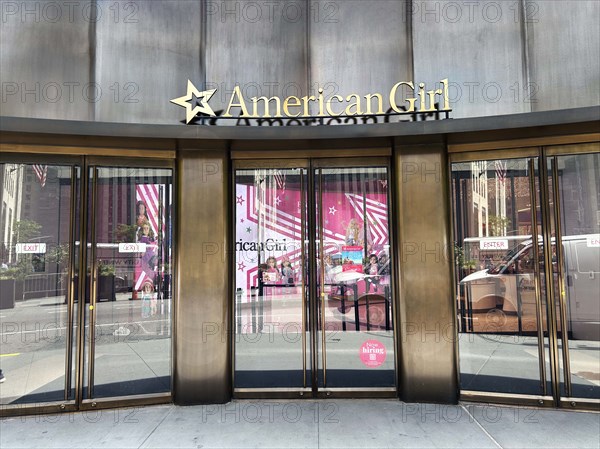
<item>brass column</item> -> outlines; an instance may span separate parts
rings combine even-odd
[[[232,384],[230,325],[231,303],[230,286],[232,273],[228,249],[230,242],[229,160],[227,150],[199,150],[186,148],[178,153],[177,244],[177,276],[174,363],[174,400],[178,404],[223,403],[231,400]]]
[[[399,280],[399,339],[399,393],[402,400],[412,402],[456,403],[458,399],[458,388],[455,313],[452,280],[452,246],[450,230],[451,217],[449,204],[447,160],[444,143],[440,141],[432,144],[414,145],[397,142],[394,149],[396,229],[396,275]]]

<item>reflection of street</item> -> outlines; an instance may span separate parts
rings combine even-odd
[[[0,365],[7,379],[0,387],[0,403],[6,404],[18,400],[29,402],[37,402],[41,400],[63,400],[65,378],[64,374],[67,344],[67,307],[62,296],[28,300],[17,303],[14,309],[0,311],[2,354]],[[95,346],[95,385],[109,384],[122,384],[130,381],[168,378],[170,371],[170,302],[165,301],[158,307],[159,313],[146,319],[141,318],[141,301],[129,301],[129,294],[117,294],[117,302],[101,302],[96,305],[97,320]],[[162,392],[170,389],[168,379]],[[89,335],[86,329],[86,348],[89,344]]]
[[[506,392],[528,394],[541,394],[537,342],[537,337],[503,335],[461,334],[459,339],[461,378],[461,389],[466,390]],[[591,341],[570,342],[570,352],[573,389],[582,396],[600,398],[600,361],[599,357],[600,343]],[[545,349],[548,354],[548,340],[545,338]]]
[[[238,335],[236,339],[236,370],[251,371],[257,371],[298,370],[302,369],[302,356],[301,333],[290,329],[276,331],[277,327],[275,323],[266,323],[264,331],[259,333]],[[336,330],[326,332],[325,338],[327,355],[327,369],[373,370],[361,362],[359,350],[365,341],[375,339],[383,343],[388,351],[385,362],[376,369],[381,370],[394,370],[393,336],[391,332],[374,331],[368,332],[343,332]],[[310,341],[310,333],[306,332],[307,341]],[[321,341],[320,332],[317,338]]]
[[[276,381],[262,378],[255,385],[253,373],[262,372],[265,376],[276,376],[283,372],[289,373],[288,381],[297,386],[291,379],[303,369],[302,297],[300,291],[292,287],[278,286],[265,288],[266,295],[250,297],[248,302],[239,303],[237,307],[235,340],[236,350],[235,369],[242,382],[251,382],[247,386],[263,386]],[[385,385],[394,385],[394,353],[393,330],[385,330],[385,317],[377,315],[377,309],[383,314],[384,309],[383,304],[372,304],[370,310],[371,330],[367,332],[365,304],[363,300],[359,309],[359,331],[356,330],[354,301],[347,299],[347,314],[342,314],[340,310],[341,299],[326,296],[324,307],[319,314],[320,320],[324,311],[324,323],[320,321],[320,327],[325,329],[325,336],[320,332],[316,337],[321,359],[324,341],[327,359],[327,369],[333,380],[337,378],[341,385],[367,385],[369,381],[368,375],[362,379],[351,374],[356,371],[374,370],[386,373],[381,375]],[[360,348],[368,340],[377,340],[386,350],[385,362],[375,368],[365,365],[360,356]],[[310,372],[310,324],[306,317],[306,366]],[[341,325],[346,321],[346,331]]]

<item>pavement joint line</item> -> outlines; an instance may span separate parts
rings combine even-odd
[[[127,345],[139,358],[150,371],[157,377],[159,377],[158,373],[155,372],[148,364],[146,360],[142,357],[138,351],[136,351],[134,347],[132,347],[130,343],[127,343]]]
[[[496,440],[479,422],[462,403],[460,405],[473,420],[478,426],[499,449],[503,449],[502,447]]]
[[[151,437],[167,418],[173,411],[175,407],[174,405],[169,406],[169,410],[165,415],[161,421],[156,425],[140,445],[139,448],[142,448],[146,442]]]

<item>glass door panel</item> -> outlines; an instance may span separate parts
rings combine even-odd
[[[311,384],[311,363],[307,355],[310,342],[307,301],[306,236],[306,200],[307,172],[306,168],[274,168],[268,169],[235,170],[235,271],[236,275],[235,294],[235,388],[309,388]]]
[[[556,191],[554,198],[559,206],[553,215],[554,225],[558,232],[553,234],[552,263],[556,281],[556,303],[562,307],[558,319],[569,332],[560,334],[559,347],[561,359],[561,396],[600,399],[600,152],[552,157],[548,161],[550,183]],[[589,146],[591,151],[598,150],[598,144]],[[562,243],[557,248],[556,238]]]
[[[477,161],[452,164],[452,184],[455,231],[455,274],[457,281],[461,389],[466,390],[543,395],[548,387],[545,381],[548,369],[545,338],[545,296],[540,275],[544,253],[541,236],[540,201],[535,183],[537,166],[535,159],[507,159],[503,160]]]
[[[63,401],[74,399],[74,377],[70,369],[74,356],[74,347],[70,324],[77,313],[70,298],[71,279],[74,273],[71,269],[76,250],[72,243],[77,227],[76,216],[78,169],[71,166],[4,163],[0,165],[0,203],[1,207],[0,236],[0,316],[1,338],[0,368],[5,379],[0,385],[0,405],[40,402]]]
[[[311,161],[299,161],[298,168],[241,168],[235,171],[235,223],[235,261],[236,277],[234,326],[235,330],[235,366],[234,387],[239,391],[246,389],[310,389],[314,395],[324,388],[395,387],[395,360],[392,318],[390,248],[388,224],[388,168],[320,168],[308,170]],[[267,161],[265,165],[275,167],[278,163]]]
[[[318,344],[319,352],[319,386],[329,388],[362,387],[395,387],[395,359],[392,321],[391,272],[388,203],[388,173],[385,167],[368,168],[321,168],[315,170],[317,262],[319,333]]]
[[[171,391],[171,347],[172,293],[171,275],[172,257],[172,218],[173,182],[171,169],[153,168],[91,167],[90,171],[89,196],[90,211],[88,225],[88,255],[86,305],[86,349],[85,398],[124,396],[167,392]]]

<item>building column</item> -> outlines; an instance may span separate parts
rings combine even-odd
[[[399,393],[402,400],[412,402],[456,403],[458,399],[456,332],[452,279],[452,244],[450,239],[451,219],[449,203],[447,159],[444,143],[440,141],[432,144],[414,145],[397,142],[394,149],[396,229],[397,242],[396,255],[399,284],[399,313],[400,325],[397,330],[399,346]]]
[[[174,364],[174,399],[177,404],[223,403],[230,401],[232,392],[231,347],[229,327],[232,304],[230,295],[231,271],[228,249],[230,241],[229,160],[227,150],[200,150],[187,148],[178,152],[177,244],[177,274]]]

